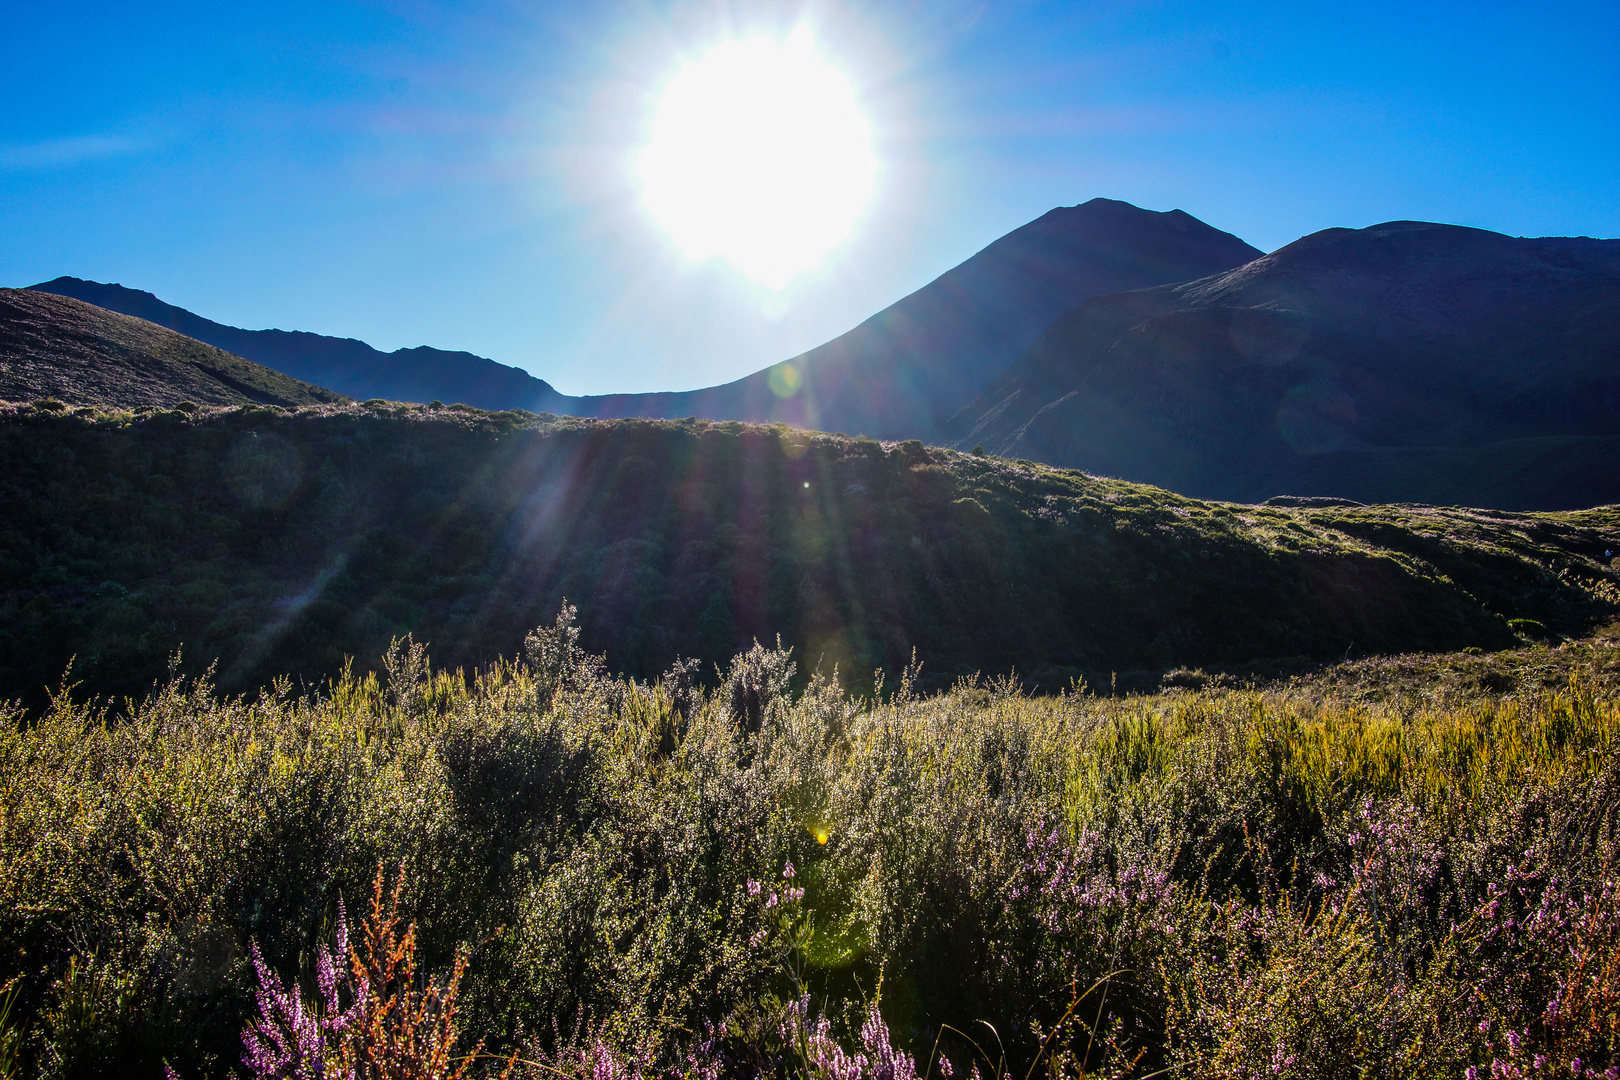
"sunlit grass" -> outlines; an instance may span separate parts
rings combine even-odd
[[[330,942],[340,896],[356,911],[382,866],[401,867],[422,970],[443,981],[458,953],[471,957],[458,1002],[461,1045],[569,1071],[698,1060],[732,1071],[798,1054],[814,1074],[841,1040],[878,1062],[893,1039],[925,1071],[933,1046],[967,1069],[979,1051],[952,1033],[992,1022],[1021,1071],[1043,1044],[1043,1069],[1144,1074],[1170,1065],[1218,1076],[1450,1075],[1555,1051],[1603,1068],[1613,1061],[1616,1000],[1599,959],[1617,928],[1612,882],[1620,811],[1620,702],[1589,654],[1575,652],[1561,683],[1427,700],[1414,684],[1382,701],[1323,691],[1323,681],[1135,696],[1025,696],[1011,680],[919,696],[912,671],[875,701],[820,678],[789,694],[790,658],[763,649],[735,659],[720,687],[705,693],[677,675],[649,684],[613,680],[558,627],[531,636],[526,660],[470,675],[432,670],[420,648],[395,648],[382,674],[344,674],[310,696],[283,684],[252,700],[220,697],[204,683],[176,683],[129,707],[59,698],[45,715],[0,731],[0,949],[20,987],[15,1014],[38,1066],[64,1072],[167,1059],[189,1075],[217,1074],[235,1062],[252,1005],[251,943],[282,978],[308,973],[316,943]],[[1068,1006],[1099,979],[1109,990],[1094,1016]],[[1486,1032],[1509,1027],[1526,1050],[1513,1053]],[[1559,1021],[1554,998],[1585,1018]]]

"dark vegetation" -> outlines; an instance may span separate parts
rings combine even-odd
[[[1224,275],[1092,300],[1066,315],[935,440],[1122,476],[1202,497],[1255,502],[1279,494],[1346,497],[1367,502],[1418,501],[1525,509],[1567,509],[1620,501],[1620,473],[1611,467],[1620,444],[1620,241],[1583,238],[1512,238],[1481,230],[1414,222],[1395,222],[1359,230],[1325,229]]]
[[[26,290],[0,289],[0,401],[53,400],[62,404],[134,407],[171,407],[188,402],[194,405],[241,405],[253,403],[292,406],[342,401],[344,397],[148,322],[72,299]]]
[[[113,709],[63,694],[36,720],[0,716],[0,1067],[51,1076],[212,1076],[445,1077],[452,1073],[598,1080],[799,1077],[809,1080],[903,1080],[942,1075],[1282,1078],[1609,1077],[1620,1064],[1620,720],[1612,636],[1503,653],[1360,662],[1267,690],[1176,690],[1149,697],[1023,696],[1013,683],[964,680],[944,696],[919,697],[908,673],[874,701],[819,679],[793,692],[791,656],[759,648],[734,658],[714,691],[694,690],[680,668],[652,683],[615,680],[579,646],[566,616],[529,634],[522,663],[493,666],[473,682],[431,669],[421,648],[397,643],[380,678],[346,675],[303,694],[281,681],[251,703],[189,681]],[[1461,688],[1446,673],[1465,668],[1491,685]]]
[[[1263,507],[1204,503],[1155,489],[1017,461],[771,427],[700,422],[585,421],[373,402],[289,410],[267,407],[138,413],[14,405],[0,419],[0,693],[37,704],[73,661],[70,679],[93,695],[144,693],[182,648],[186,672],[212,665],[227,692],[254,691],[283,674],[312,687],[351,659],[366,671],[393,637],[410,632],[450,668],[486,666],[571,599],[583,613],[583,643],[632,677],[654,677],[683,656],[701,660],[697,678],[713,683],[715,662],[780,635],[801,665],[868,687],[875,668],[896,672],[916,651],[936,689],[963,675],[1016,673],[1031,686],[1058,691],[1079,677],[1099,686],[1152,687],[1172,668],[1209,668],[1235,678],[1365,653],[1503,647],[1585,633],[1616,613],[1620,510],[1521,515],[1416,506]]]

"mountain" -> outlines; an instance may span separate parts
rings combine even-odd
[[[134,415],[0,406],[0,701],[59,683],[71,657],[84,694],[143,694],[182,645],[191,670],[215,669],[223,690],[250,692],[289,672],[311,689],[353,657],[363,670],[407,631],[451,669],[517,655],[525,631],[554,617],[565,597],[580,608],[584,644],[626,673],[654,678],[683,654],[710,664],[780,634],[807,671],[820,667],[861,685],[877,666],[896,673],[916,650],[935,684],[1011,671],[1051,690],[1082,676],[1095,685],[1151,685],[1176,665],[1249,665],[1277,658],[1512,646],[1532,620],[1551,633],[1584,633],[1619,612],[1620,509],[1541,515],[1393,507],[1253,507],[1206,503],[1141,485],[952,451],[739,423],[547,420],[515,412],[355,403],[284,410],[259,407]]]
[[[526,373],[471,354],[420,347],[384,354],[359,341],[281,330],[244,330],[215,323],[143,292],[64,276],[30,288],[72,297],[157,323],[289,374],[361,399],[459,402],[494,410],[516,408],[578,416],[676,418],[691,415],[728,420],[769,421],[890,438],[934,438],[941,423],[967,403],[1063,313],[1092,296],[1199,277],[1248,262],[1261,252],[1179,210],[1159,213],[1114,200],[1096,199],[1079,206],[1055,209],[998,240],[960,265],[840,337],[800,356],[728,384],[690,392],[567,397]]]
[[[1234,270],[1193,281],[1092,299],[1064,316],[978,398],[943,427],[944,441],[1159,485],[1199,497],[1254,502],[1276,495],[1335,496],[1368,502],[1411,501],[1554,510],[1620,500],[1620,241],[1579,238],[1518,239],[1472,228],[1404,221],[1362,229],[1326,229]]]
[[[246,330],[217,323],[160,300],[151,293],[66,276],[29,287],[34,291],[66,296],[151,322],[297,378],[330,388],[358,400],[377,398],[423,402],[439,400],[492,409],[524,408],[533,411],[569,411],[566,399],[545,382],[522,371],[470,353],[422,347],[404,348],[386,354],[358,340],[276,329]]]
[[[286,406],[342,401],[343,397],[154,324],[73,299],[26,290],[0,289],[0,400],[25,401],[52,399],[68,405],[171,406],[187,401],[202,405],[272,404]]]
[[[1055,209],[999,239],[958,266],[839,337],[801,355],[728,384],[690,392],[582,397],[571,409],[577,416],[678,418],[687,415],[753,421],[783,421],[796,426],[864,434],[885,439],[934,438],[942,423],[965,405],[1060,316],[1090,297],[1204,276],[1244,264],[1262,252],[1180,210],[1153,212],[1124,202],[1098,198],[1077,206]]]

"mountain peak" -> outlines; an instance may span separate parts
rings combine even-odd
[[[834,340],[789,360],[804,380],[798,393],[783,398],[770,390],[768,369],[722,386],[679,394],[625,395],[578,399],[583,415],[675,417],[698,415],[729,419],[770,421],[891,438],[935,438],[941,424],[996,378],[1017,355],[1066,312],[1099,295],[1204,277],[1245,264],[1263,253],[1181,211],[1150,211],[1119,200],[1098,198],[1071,207],[1058,207],[996,240],[959,265]]]

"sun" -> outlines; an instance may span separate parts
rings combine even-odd
[[[796,275],[815,266],[847,237],[873,191],[876,169],[869,126],[849,81],[818,54],[808,34],[800,30],[784,39],[763,37],[724,43],[681,68],[665,88],[652,120],[651,137],[639,154],[638,164],[646,205],[692,260],[722,257],[767,288],[780,290]]]

